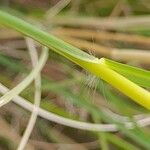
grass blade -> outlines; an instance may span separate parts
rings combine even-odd
[[[20,19],[2,11],[0,11],[0,23],[4,25],[12,28],[32,38],[46,46],[47,46],[56,52],[65,57],[84,68],[94,74],[106,81],[113,86],[132,99],[136,102],[148,109],[150,109],[150,93],[136,84],[126,78],[118,73],[109,68],[107,64],[106,63],[105,59],[99,59],[86,53],[75,47],[59,39],[54,36],[50,35],[47,33],[24,21]]]

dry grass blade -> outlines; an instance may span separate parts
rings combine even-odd
[[[55,114],[42,109],[43,108],[39,108],[38,111],[38,115],[50,121],[52,121],[56,123],[71,127],[84,130],[95,131],[111,132],[115,132],[118,131],[117,125],[113,124],[95,124],[82,122],[69,119],[59,116]],[[15,99],[13,99],[14,102],[22,107],[27,110],[31,112],[33,111],[34,105],[29,102],[25,99],[17,95]],[[142,127],[149,126],[150,124],[150,118],[149,116],[141,119],[137,118],[136,122],[138,126]],[[10,91],[4,85],[0,84],[0,91],[3,95],[4,94],[8,91]],[[131,128],[135,125],[134,124],[130,122],[126,122],[126,123],[127,128]],[[124,124],[124,121],[123,122]]]
[[[28,59],[28,54],[27,56],[26,52],[22,51],[12,48],[6,46],[0,45],[0,54],[1,52],[4,56],[5,55],[15,58],[20,59],[25,59],[23,60]]]
[[[41,55],[39,62],[36,66],[24,80],[11,90],[6,93],[5,95],[0,98],[0,106],[2,106],[6,104],[23,91],[33,80],[41,70],[43,67],[46,61],[48,54],[48,50],[46,49],[44,49]]]
[[[102,18],[78,17],[60,16],[56,17],[49,21],[50,22],[54,24],[61,25],[65,25],[75,27],[79,27],[77,26],[90,28],[103,29],[110,29],[126,31],[126,30],[130,30],[130,28],[137,27],[144,27],[148,28],[150,24],[150,16],[146,15],[148,16],[127,17],[123,17],[117,18],[116,17],[109,19],[111,18]]]
[[[0,132],[0,136],[3,136],[9,139],[11,140],[9,141],[12,141],[14,145],[15,148],[17,144],[19,144],[20,139],[21,139],[19,135],[17,134],[15,130],[11,128],[7,122],[1,118],[0,121],[0,128],[4,130],[1,130]],[[27,149],[30,150],[34,150],[34,146],[30,143],[27,144]],[[11,148],[13,148],[12,146]]]
[[[60,1],[53,7],[49,9],[46,13],[46,18],[49,19],[53,18],[55,16],[65,7],[69,4],[71,0],[62,0]]]
[[[51,32],[55,34],[60,35],[68,36],[80,38],[91,39],[91,38],[94,39],[101,41],[101,40],[106,41],[117,41],[125,43],[136,44],[140,45],[147,46],[150,48],[150,39],[149,37],[139,36],[141,35],[136,35],[121,33],[114,33],[102,31],[93,30],[83,29],[64,28],[58,28],[57,30],[57,28],[51,31]]]
[[[65,41],[73,45],[78,47],[79,48],[83,49],[89,52],[93,52],[102,57],[106,57],[111,58],[118,61],[118,60],[124,62],[133,61],[137,61],[144,64],[150,64],[150,52],[148,50],[134,49],[125,49],[113,48],[104,46],[88,41],[82,39],[78,39],[73,37],[66,36],[57,34],[57,36],[64,40]]]
[[[13,38],[14,39],[19,37],[22,36],[21,34],[13,30],[9,30],[5,28],[0,28],[0,34],[1,32],[0,36],[0,40],[12,39]]]
[[[79,48],[87,50],[89,53],[90,51],[102,56],[109,57],[110,57],[111,51],[111,49],[107,47],[96,44],[95,43],[84,40],[71,37],[59,35],[56,35],[65,41],[73,45],[78,47]]]
[[[20,143],[18,147],[18,150],[22,150],[24,149],[26,145],[30,135],[32,131],[37,118],[39,106],[40,106],[41,96],[41,78],[40,73],[36,76],[35,81],[35,91],[34,102],[34,106],[29,122],[22,138]],[[38,63],[38,55],[37,51],[35,47],[35,45],[32,39],[28,39],[28,37],[26,40],[32,62],[33,69]]]

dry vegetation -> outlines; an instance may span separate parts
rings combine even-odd
[[[30,150],[54,150],[58,149],[63,150],[96,150],[100,149],[105,150],[146,150],[150,149],[150,129],[149,131],[150,120],[149,111],[133,102],[127,97],[109,85],[105,82],[90,74],[54,52],[50,51],[47,60],[45,55],[45,64],[41,72],[37,74],[35,81],[31,84],[18,96],[13,99],[13,101],[0,108],[0,150],[15,150],[20,144],[19,150],[23,149],[23,143],[21,139],[23,135],[26,136],[24,140],[25,149]],[[104,57],[127,64],[150,70],[150,1],[148,0],[55,0],[1,0],[0,5],[4,10],[23,18],[35,25],[73,45],[99,58]],[[11,29],[1,26],[0,27],[0,92],[1,96],[8,91],[20,83],[39,62],[39,56],[44,53],[44,47],[34,41]],[[39,109],[33,107],[32,102],[37,106],[40,105]],[[29,123],[28,132],[26,128]],[[26,135],[22,133],[26,131]]]

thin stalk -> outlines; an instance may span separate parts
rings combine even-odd
[[[84,130],[95,131],[111,132],[115,132],[118,131],[118,128],[116,124],[96,124],[83,122],[70,119],[66,118],[51,112],[49,112],[41,108],[39,108],[38,113],[39,116],[50,121],[52,121],[59,124],[75,128]],[[34,105],[27,100],[20,96],[16,96],[13,100],[13,102],[14,102],[25,109],[31,112],[33,111]],[[136,119],[136,122],[139,127],[145,127],[150,125],[150,117],[146,117],[142,119]],[[0,93],[4,94],[9,91],[9,89],[3,85],[1,83],[0,86]],[[126,121],[124,124],[127,128],[132,129],[135,127],[135,123],[134,125],[133,122]]]
[[[137,35],[132,34],[118,33],[114,33],[103,31],[92,30],[84,29],[80,30],[82,29],[66,28],[58,28],[54,29],[50,32],[56,34],[56,35],[69,36],[79,38],[86,39],[88,40],[92,38],[97,40],[95,41],[111,41],[127,43],[132,44],[143,45],[149,47],[150,47],[150,38],[148,37]]]
[[[59,12],[69,4],[71,0],[63,0],[59,1],[56,5],[49,9],[46,13],[46,17],[47,19],[51,19],[56,16]]]
[[[86,27],[90,28],[103,29],[110,29],[120,31],[131,31],[136,29],[137,28],[145,28],[149,29],[150,21],[150,17],[149,15],[141,16],[121,17],[115,18],[117,17],[108,18],[84,17],[77,17],[65,16],[61,15],[59,16],[58,16],[49,21],[49,22],[54,24],[57,25],[65,25],[73,27],[82,27],[86,28]]]
[[[145,64],[149,64],[150,62],[150,52],[148,50],[138,49],[126,49],[120,48],[122,49],[117,48],[113,48],[104,46],[88,41],[81,39],[79,39],[72,37],[61,35],[60,36],[58,32],[58,34],[54,34],[56,35],[65,41],[71,44],[87,51],[91,51],[97,54],[98,55],[109,58],[113,58],[111,59],[115,60],[123,61],[127,62],[132,61],[137,61]]]
[[[42,52],[41,56],[37,65],[36,66],[29,74],[24,80],[11,90],[6,93],[6,94],[1,97],[0,98],[0,107],[6,104],[19,94],[30,84],[42,69],[45,64],[46,61],[48,56],[48,50],[46,49],[45,48]]]
[[[40,71],[39,73],[35,79],[35,88],[34,103],[34,107],[29,121],[25,131],[21,140],[17,149],[17,150],[21,150],[25,149],[25,147],[27,143],[32,131],[36,121],[38,114],[38,110],[40,105],[41,97],[41,76]],[[38,62],[38,54],[34,44],[34,41],[32,39],[28,39],[28,37],[26,40],[30,54],[31,59],[33,68],[37,66],[36,65]]]

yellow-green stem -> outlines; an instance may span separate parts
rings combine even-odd
[[[70,60],[79,65],[90,72],[101,78],[113,86],[136,102],[148,109],[150,109],[150,93],[136,84],[126,78],[118,73],[109,68],[109,67],[110,66],[105,63],[105,59],[99,59],[94,57],[67,43],[61,40],[56,37],[49,34],[22,20],[9,14],[2,11],[0,11],[0,23],[4,25],[12,28],[22,33],[27,36],[28,36],[46,46],[50,48],[56,52]]]
[[[99,62],[92,64],[94,63],[88,64],[83,64],[85,65],[84,67],[92,73],[101,78],[113,86],[126,95],[132,99],[139,104],[150,110],[150,92],[149,92],[128,79],[114,71],[108,67],[105,63],[105,59],[103,58],[99,60],[97,61]]]

